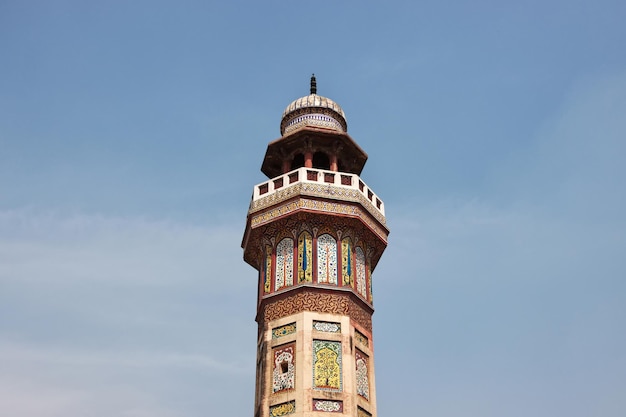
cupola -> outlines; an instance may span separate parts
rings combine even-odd
[[[306,126],[326,129],[342,132],[347,132],[347,125],[345,115],[341,107],[331,99],[317,95],[317,91],[315,75],[313,74],[311,78],[311,84],[310,95],[299,98],[290,103],[283,112],[280,128],[281,135],[286,135]]]
[[[281,138],[269,143],[261,169],[268,177],[272,178],[301,167],[313,168],[338,172],[345,172],[359,175],[367,159],[367,155],[347,133],[347,124],[344,111],[335,101],[317,94],[316,76],[312,74],[309,95],[296,99],[287,106],[283,113],[280,126]]]

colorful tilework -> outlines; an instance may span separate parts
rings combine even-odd
[[[300,234],[298,241],[298,283],[307,282],[312,282],[312,266],[313,262],[312,253],[312,247],[313,247],[311,234],[305,231]]]
[[[329,234],[323,234],[317,238],[317,259],[318,273],[317,280],[321,283],[326,283],[337,284],[337,243],[334,237]]]
[[[289,238],[283,238],[276,247],[276,261],[275,284],[275,291],[285,286],[289,286],[293,285],[293,239]]]
[[[359,344],[360,343],[368,348],[369,346],[369,341],[367,337],[368,336],[366,336],[357,330],[355,328],[355,338]]]
[[[341,325],[340,323],[328,322],[317,321],[313,321],[313,329],[322,332],[340,333],[341,331]]]
[[[354,287],[354,271],[352,249],[351,238],[344,238],[341,243],[342,261],[342,273],[343,285],[348,286]]]
[[[278,404],[270,407],[270,411],[269,413],[270,417],[279,417],[295,413],[296,408],[295,401],[289,401],[289,402]]]
[[[313,399],[313,405],[312,407],[313,411],[331,412],[342,413],[343,411],[343,401],[324,400],[318,399]]]
[[[373,296],[372,281],[371,266],[368,264],[366,268],[367,272],[366,272],[368,279],[369,277],[368,281],[369,285],[368,284],[369,292],[369,299],[370,303],[373,303]]]
[[[264,281],[264,292],[269,293],[271,292],[272,260],[272,250],[271,246],[265,246],[265,256]]]
[[[314,389],[338,392],[342,391],[342,351],[340,342],[333,341],[313,340],[313,385]]]
[[[356,253],[356,282],[357,292],[363,296],[363,297],[367,297],[366,278],[366,274],[365,255],[363,250],[361,247],[357,247],[355,251]]]
[[[288,324],[272,329],[272,339],[277,339],[284,336],[295,333],[296,331],[296,322]]]
[[[369,386],[368,363],[368,357],[364,354],[358,350],[355,351],[356,373],[356,382],[357,394],[368,400],[369,400]]]
[[[274,364],[273,365],[273,393],[293,389],[295,388],[295,343],[281,346],[273,349]]]

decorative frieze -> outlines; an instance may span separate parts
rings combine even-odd
[[[343,294],[337,293],[333,294],[310,291],[307,287],[307,291],[301,291],[285,297],[277,298],[276,300],[268,299],[259,314],[258,320],[267,322],[304,311],[344,315],[348,316],[370,333],[372,329],[371,312],[367,311],[351,298],[349,294]]]
[[[385,223],[378,220],[376,222],[370,213],[361,209],[360,206],[352,204],[345,204],[338,202],[304,198],[300,198],[277,206],[267,211],[257,214],[250,214],[250,223],[252,228],[271,222],[283,216],[300,209],[304,209],[327,213],[346,215],[359,218],[385,242],[387,242],[388,231],[379,225]]]
[[[385,217],[381,209],[376,207],[359,189],[337,186],[325,183],[312,183],[300,182],[270,194],[267,196],[252,200],[249,209],[249,214],[263,209],[287,200],[297,195],[329,198],[344,201],[359,203],[382,224],[386,224]],[[315,176],[317,179],[317,172]]]

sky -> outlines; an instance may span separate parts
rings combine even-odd
[[[626,413],[626,112],[626,3],[622,1],[389,1],[250,2],[176,1],[1,1],[0,9],[0,415],[19,417],[190,417],[212,415],[253,415],[256,333],[256,272],[242,261],[241,241],[252,187],[265,179],[260,169],[267,143],[278,138],[281,113],[292,100],[307,94],[310,74],[316,73],[319,94],[337,101],[346,112],[349,133],[370,156],[361,177],[384,202],[390,234],[388,247],[374,273],[374,335],[378,414],[439,417],[622,416]]]

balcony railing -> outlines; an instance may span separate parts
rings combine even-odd
[[[262,183],[255,186],[252,200],[253,202],[271,195],[276,192],[289,187],[298,183],[318,183],[331,185],[337,187],[358,190],[372,205],[377,210],[384,216],[384,204],[368,186],[362,181],[358,175],[304,167],[289,172]]]

